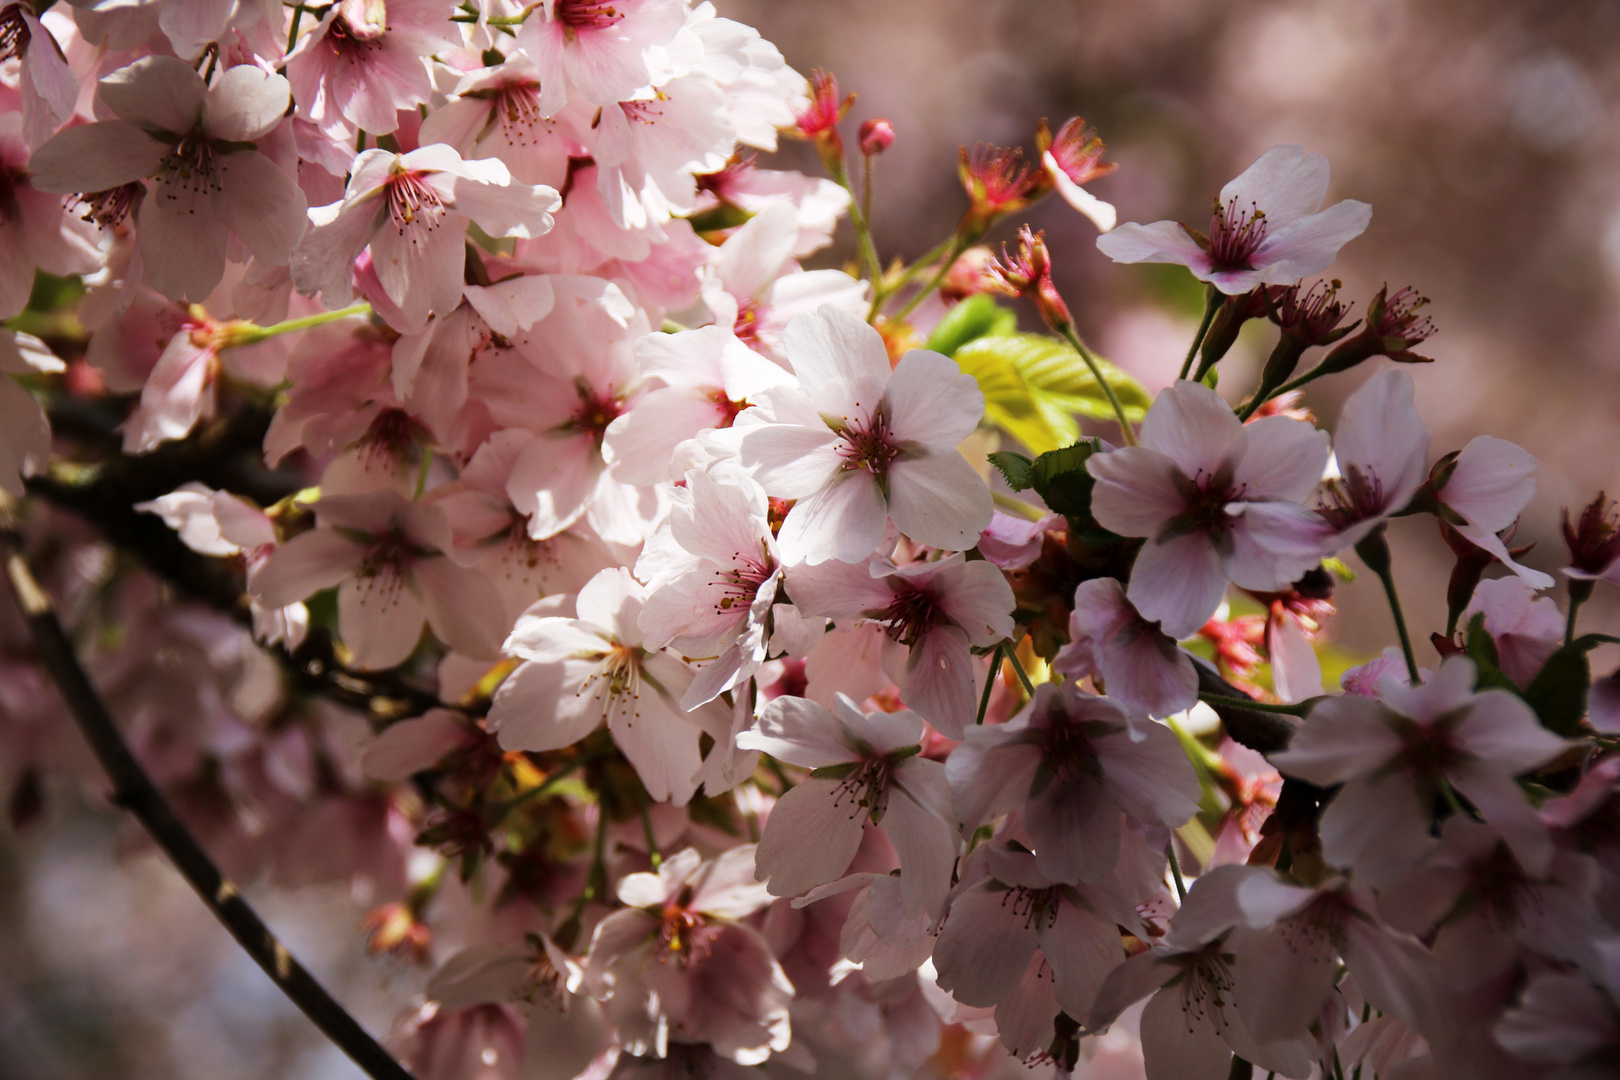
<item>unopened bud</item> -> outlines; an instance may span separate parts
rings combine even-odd
[[[964,251],[953,263],[939,286],[941,296],[950,299],[959,300],[984,292],[999,291],[998,283],[988,270],[995,262],[995,255],[989,247],[984,245],[975,245]]]
[[[858,130],[859,146],[862,154],[869,157],[882,153],[894,143],[895,135],[892,123],[886,118],[879,117],[863,121]]]

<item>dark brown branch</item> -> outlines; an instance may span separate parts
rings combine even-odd
[[[375,1080],[411,1080],[410,1074],[296,961],[213,863],[182,823],[132,754],[79,661],[49,599],[34,576],[15,525],[14,505],[10,497],[0,492],[0,550],[14,595],[29,626],[41,666],[46,669],[114,785],[112,801],[134,814],[218,918],[286,996],[301,1008],[311,1021]]]
[[[1263,755],[1286,750],[1296,726],[1287,716],[1257,710],[1218,704],[1210,705],[1220,717],[1229,736],[1235,741]],[[1198,676],[1200,693],[1238,699],[1250,699],[1250,695],[1229,683],[1210,667],[1195,658],[1194,663]]]

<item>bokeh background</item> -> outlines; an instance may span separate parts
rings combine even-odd
[[[959,144],[1032,145],[1035,120],[1082,115],[1099,129],[1120,169],[1093,186],[1127,220],[1203,220],[1217,189],[1273,143],[1298,142],[1331,158],[1334,200],[1353,196],[1374,205],[1372,225],[1330,272],[1360,304],[1383,282],[1426,292],[1440,333],[1424,351],[1438,362],[1415,371],[1419,407],[1434,430],[1433,457],[1485,432],[1516,441],[1541,459],[1540,488],[1517,538],[1538,545],[1526,561],[1551,572],[1562,564],[1557,514],[1606,488],[1620,495],[1620,7],[1605,0],[1146,0],[717,0],[720,13],[756,26],[802,71],[826,66],[860,96],[850,123],[878,114],[892,119],[899,138],[878,163],[874,226],[882,255],[919,256],[947,232],[965,204],[953,171]],[[352,1078],[360,1075],[283,1001],[160,859],[133,842],[105,803],[66,784],[47,791],[46,813],[21,832],[0,824],[0,1079]],[[1055,200],[1030,211],[1059,261],[1059,284],[1088,339],[1154,390],[1172,378],[1197,322],[1202,294],[1185,273],[1113,265],[1095,250],[1093,226]],[[291,946],[372,1030],[381,1031],[421,986],[422,974],[400,961],[363,957],[354,899],[331,887],[281,891],[258,887],[250,895]],[[1441,625],[1449,558],[1428,518],[1393,525],[1396,575],[1418,636]],[[1347,651],[1369,654],[1393,637],[1377,585],[1368,578],[1341,590],[1335,637]],[[1271,341],[1257,332],[1222,369],[1230,395],[1247,385]],[[1330,424],[1364,371],[1314,386],[1308,403]],[[1599,590],[1582,626],[1620,632],[1613,590]],[[779,166],[815,167],[804,147],[788,146]]]

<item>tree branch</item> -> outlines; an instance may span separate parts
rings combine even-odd
[[[1287,716],[1239,706],[1213,703],[1210,705],[1220,717],[1229,736],[1235,741],[1262,754],[1286,750],[1296,726]],[[1194,657],[1194,664],[1198,677],[1200,693],[1227,699],[1246,700],[1251,696],[1229,683],[1205,663]]]
[[[40,664],[49,674],[115,787],[111,801],[134,814],[222,923],[281,990],[374,1080],[411,1080],[411,1075],[332,998],[303,966],[296,961],[219,870],[181,822],[131,752],[80,663],[50,601],[31,570],[15,520],[15,505],[10,496],[0,492],[0,554],[17,603],[30,629]]]

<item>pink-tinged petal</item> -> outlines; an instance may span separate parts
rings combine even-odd
[[[1505,1050],[1524,1062],[1543,1065],[1572,1065],[1584,1059],[1597,1060],[1599,1054],[1612,1050],[1620,1036],[1612,1000],[1584,979],[1573,975],[1544,974],[1532,979],[1517,1004],[1505,1012],[1492,1031]],[[1579,1070],[1567,1075],[1581,1076]]]
[[[507,481],[506,491],[514,506],[530,515],[530,536],[535,539],[546,539],[573,525],[584,513],[587,499],[595,489],[603,466],[593,440],[568,434],[545,433],[528,445],[518,458]]]
[[[1227,512],[1234,518],[1228,536],[1230,548],[1222,560],[1224,573],[1240,587],[1261,591],[1282,591],[1318,564],[1332,546],[1329,530],[1320,516],[1298,504],[1289,502],[1252,502],[1228,505]]]
[[[457,652],[475,659],[495,660],[500,654],[501,642],[506,630],[503,605],[494,585],[480,572],[460,567],[444,557],[417,559],[413,565],[413,575],[423,594],[428,622],[439,639]]]
[[[784,332],[784,345],[802,389],[825,412],[824,393],[829,393],[844,407],[835,411],[840,415],[852,407],[863,415],[877,409],[891,376],[887,350],[878,331],[847,312],[829,306],[793,319]]]
[[[1200,789],[1196,775],[1178,739],[1168,728],[1158,724],[1149,724],[1137,729],[1139,739],[1126,735],[1109,738],[1097,747],[1104,777],[1111,793],[1120,808],[1138,821],[1174,829],[1182,825],[1197,811]]]
[[[1429,834],[1430,810],[1420,802],[1411,779],[1402,773],[1393,771],[1351,780],[1343,786],[1322,815],[1320,827],[1324,858],[1331,866],[1353,868],[1358,883],[1375,888],[1387,888],[1419,862],[1437,843]]]
[[[1495,531],[1472,525],[1457,526],[1457,532],[1474,545],[1489,553],[1528,584],[1538,589],[1551,588],[1556,582],[1551,576],[1541,571],[1522,565],[1515,560]]]
[[[998,726],[970,727],[964,734],[965,742],[946,759],[946,774],[953,791],[953,810],[955,823],[965,832],[970,832],[994,818],[1019,807],[1028,797],[1042,759],[1039,746],[1012,738]]]
[[[390,567],[371,576],[346,578],[338,587],[339,629],[344,643],[353,655],[353,665],[362,670],[379,670],[396,666],[408,658],[420,639],[426,616],[421,599],[402,580],[398,571]]]
[[[1092,513],[1103,527],[1125,536],[1157,536],[1167,524],[1188,510],[1187,498],[1178,486],[1181,474],[1174,460],[1161,452],[1144,447],[1128,447],[1102,454],[1094,454],[1087,460],[1087,469],[1096,480],[1091,503]]]
[[[736,742],[740,748],[762,751],[784,762],[813,769],[855,761],[859,755],[844,739],[844,728],[826,708],[806,699],[783,696],[771,700],[765,706],[754,728],[738,735]]]
[[[883,653],[892,643],[882,625],[862,622],[837,628],[825,633],[813,647],[806,659],[805,671],[808,681],[806,696],[830,708],[839,693],[845,693],[863,700],[888,686],[892,680],[883,667]]]
[[[178,135],[188,134],[197,125],[208,89],[200,74],[184,61],[172,56],[149,55],[115,72],[98,82],[98,92],[101,102],[121,119],[145,128],[153,128]]]
[[[1535,494],[1536,484],[1533,474],[1539,463],[1535,457],[1511,442],[1488,436],[1479,436],[1469,442],[1457,459],[1452,474],[1438,494],[1439,500],[1457,512],[1471,526],[1490,533],[1500,532],[1513,523]]]
[[[394,723],[360,747],[360,769],[367,777],[387,782],[403,782],[416,773],[434,766],[448,753],[467,742],[469,733],[455,714],[445,709],[433,709],[422,715]]]
[[[826,562],[810,566],[792,567],[789,578],[790,590],[796,607],[805,614],[841,620],[855,619],[867,614],[876,614],[894,602],[895,593],[888,578],[873,575],[870,562],[857,563]]]
[[[993,501],[988,487],[963,457],[953,448],[938,452],[898,458],[890,465],[888,510],[899,530],[919,543],[949,551],[962,551],[971,548],[992,517]]]
[[[1328,434],[1305,422],[1281,416],[1263,417],[1247,425],[1247,447],[1234,476],[1246,499],[1302,502],[1315,488],[1321,479],[1330,454]]]
[[[955,626],[937,626],[910,649],[903,671],[897,679],[903,701],[948,738],[960,739],[965,728],[971,724],[976,713],[975,671],[979,666],[972,657],[966,636]]]
[[[1132,1005],[1158,990],[1179,973],[1181,968],[1169,953],[1161,948],[1139,953],[1114,969],[1105,980],[1085,1027],[1102,1034]]]
[[[785,563],[803,562],[818,563],[832,559],[853,563],[865,560],[881,542],[888,516],[881,491],[873,478],[863,469],[837,475],[831,483],[796,503],[785,519],[778,535],[778,548]]]
[[[1197,699],[1197,674],[1191,658],[1153,624],[1134,617],[1122,630],[1102,643],[1099,665],[1109,696],[1136,713],[1157,719],[1191,708]],[[1108,579],[1117,591],[1118,582]]]
[[[1168,221],[1162,221],[1147,225],[1132,222],[1121,224],[1097,239],[1097,247],[1117,263],[1173,263],[1185,265],[1208,264],[1207,255],[1179,223]]]
[[[1401,509],[1423,481],[1430,434],[1414,406],[1412,376],[1396,368],[1386,368],[1378,372],[1350,397],[1341,412],[1334,445],[1339,471],[1347,476],[1352,468],[1378,479],[1384,495],[1384,506],[1389,509]]]
[[[996,1033],[1006,1051],[1015,1059],[1024,1059],[1049,1049],[1052,1042],[1055,1020],[1060,1010],[1056,997],[1053,975],[1043,954],[1036,952],[1029,957],[1022,975],[1012,990],[996,1005],[993,1013]]]
[[[487,286],[466,286],[464,292],[469,305],[498,333],[508,337],[516,337],[549,314],[555,303],[555,288],[549,275],[529,274]]]
[[[1320,662],[1301,626],[1292,616],[1285,613],[1268,618],[1266,629],[1266,646],[1272,669],[1273,684],[1278,696],[1285,702],[1291,703],[1325,695]]]
[[[301,601],[323,589],[333,587],[349,575],[358,571],[365,557],[366,547],[330,529],[318,528],[295,537],[279,548],[252,576],[247,589],[266,607],[279,608]]]
[[[462,950],[445,961],[429,981],[425,991],[426,998],[448,1009],[457,1009],[490,1002],[504,1002],[516,999],[533,970],[534,960],[524,945],[508,944],[504,945],[476,945]]]
[[[582,994],[570,994],[561,1005],[546,1000],[538,1001],[528,1014],[522,1071],[525,1080],[571,1080],[587,1071],[593,1060],[612,1044],[612,1030],[602,1006],[595,1000]]]
[[[1238,465],[1257,449],[1248,446],[1249,435],[1230,407],[1215,391],[1198,383],[1180,381],[1162,391],[1144,419],[1141,431],[1141,445],[1168,456],[1187,478],[1214,472],[1226,464]],[[1260,448],[1262,459],[1269,460],[1264,448]],[[1320,477],[1320,463],[1313,480]]]
[[[202,105],[202,125],[211,138],[227,141],[251,142],[261,138],[281,122],[290,101],[290,88],[285,77],[248,64],[226,68],[208,90]]]
[[[1519,771],[1519,767],[1504,768],[1475,759],[1467,758],[1445,769],[1446,776],[1462,795],[1472,802],[1484,818],[1502,837],[1529,876],[1542,879],[1548,871],[1553,857],[1552,838],[1545,823],[1530,805],[1523,791],[1512,778],[1512,771]],[[1521,768],[1528,770],[1534,766],[1527,761]]]
[[[23,477],[34,474],[44,468],[51,455],[51,433],[49,423],[42,408],[32,395],[10,378],[0,376],[0,487],[15,497],[24,495]]]
[[[1443,1014],[1438,998],[1442,977],[1432,953],[1415,938],[1368,919],[1352,917],[1345,920],[1346,940],[1343,950],[1344,958],[1357,987],[1374,1007],[1384,1013],[1400,1017],[1419,1031],[1437,1031]]]
[[[966,632],[972,644],[983,647],[1013,636],[1012,610],[1017,603],[1001,569],[986,561],[975,561],[962,564],[960,576],[951,581],[938,602],[941,609]]]
[[[1189,533],[1163,540],[1151,540],[1142,548],[1133,567],[1127,595],[1131,602],[1145,619],[1159,623],[1165,632],[1178,640],[1196,633],[1217,609],[1225,592],[1227,580],[1214,545],[1202,533]]]
[[[759,297],[780,274],[784,265],[792,255],[799,233],[797,214],[791,203],[781,201],[771,203],[734,232],[720,248],[716,268],[727,292],[742,299]]]
[[[1165,943],[1176,949],[1196,948],[1209,943],[1235,926],[1244,925],[1246,918],[1238,898],[1239,888],[1248,877],[1267,872],[1259,868],[1234,865],[1224,865],[1209,869],[1192,884],[1188,894],[1172,918],[1170,931]]]
[[[1588,722],[1595,731],[1604,734],[1620,734],[1620,671],[1592,682],[1588,705]]]
[[[214,492],[200,484],[187,484],[170,494],[148,502],[135,504],[135,510],[156,514],[179,535],[183,543],[197,553],[214,556],[227,556],[241,553],[242,546],[224,539],[215,515]],[[0,383],[0,395],[4,394],[5,383]]]
[[[308,210],[310,225],[291,257],[289,268],[294,286],[307,295],[321,294],[328,307],[336,308],[345,304],[353,297],[354,260],[366,246],[378,224],[384,206],[380,200],[365,199],[340,202]]]
[[[904,355],[894,370],[886,392],[890,436],[895,442],[920,444],[942,450],[952,449],[976,429],[984,413],[984,397],[974,377],[963,372],[954,361],[936,352],[913,350]]]
[[[844,460],[837,452],[838,439],[832,431],[824,427],[770,424],[751,428],[742,437],[740,446],[742,461],[755,469],[754,477],[769,494],[782,499],[805,499],[836,481]]]
[[[1035,521],[997,510],[993,513],[991,522],[981,534],[977,545],[980,552],[988,562],[1004,570],[1024,569],[1031,565],[1041,553],[1047,531],[1062,527],[1062,517],[1049,513]]]
[[[156,184],[149,192],[138,213],[139,243],[147,282],[170,299],[201,303],[219,283],[224,273],[228,228],[214,216],[210,200],[201,197],[172,199],[167,196],[172,185]]]
[[[1263,1043],[1304,1036],[1333,990],[1339,968],[1331,935],[1285,926],[1278,929],[1257,930],[1237,928],[1227,940],[1227,948],[1237,956],[1234,1001],[1252,1035]]]
[[[34,151],[28,161],[29,181],[36,190],[53,193],[75,193],[107,190],[155,173],[171,148],[124,121],[104,121],[65,129]]]
[[[662,690],[643,685],[634,698],[634,708],[615,708],[608,715],[607,724],[616,744],[635,768],[651,799],[683,806],[696,791],[694,777],[701,767],[700,729],[683,714],[677,702],[691,680],[691,669],[667,654],[651,654],[643,660],[644,684],[656,681]]]
[[[766,881],[773,896],[797,896],[843,875],[860,845],[867,810],[854,805],[855,796],[841,790],[842,780],[810,777],[793,787],[775,804],[767,821],[756,851],[756,878]]]
[[[1074,182],[1062,169],[1049,151],[1043,154],[1043,165],[1057,192],[1070,206],[1089,219],[1101,233],[1106,233],[1113,229],[1117,222],[1117,211],[1113,205],[1099,199]]]
[[[1234,1006],[1225,1011],[1225,1025],[1220,1031],[1236,1057],[1252,1063],[1256,1069],[1294,1080],[1305,1080],[1313,1074],[1312,1054],[1316,1046],[1314,1039],[1309,1035],[1293,1040],[1263,1042],[1252,1034],[1240,1009]]]
[[[958,849],[956,831],[948,822],[950,794],[942,763],[916,757],[904,761],[893,779],[881,825],[893,843],[901,864],[901,898],[904,914],[927,911],[932,918],[940,914],[951,883],[951,875]]]
[[[1126,956],[1117,926],[1111,919],[1101,920],[1068,902],[1059,904],[1053,918],[1037,925],[1041,948],[1051,968],[1058,1004],[1072,1017],[1084,1017],[1090,1013],[1103,983],[1111,972],[1123,963]]]
[[[490,236],[532,239],[549,232],[553,224],[551,213],[562,205],[557,192],[548,186],[523,184],[513,181],[498,159],[491,158],[463,163],[457,171],[464,175],[473,171],[495,173],[497,166],[504,181],[493,178],[477,181],[458,179],[455,188],[455,206],[457,211],[474,221]]]
[[[221,187],[210,200],[215,215],[240,238],[254,256],[268,266],[287,263],[307,228],[306,200],[297,183],[261,153],[254,152],[222,155],[218,167]]]
[[[1366,230],[1372,214],[1371,205],[1355,200],[1344,200],[1318,213],[1273,230],[1252,257],[1256,266],[1261,267],[1261,281],[1271,284],[1289,284],[1324,270],[1335,261],[1341,248]]]
[[[1143,1055],[1147,1080],[1226,1080],[1232,1053],[1220,1033],[1222,1017],[1219,1010],[1203,1002],[1196,1008],[1183,1005],[1190,989],[1179,986],[1164,989],[1154,995],[1142,1013],[1140,1027]]]
[[[1408,685],[1404,669],[1387,673],[1379,687],[1380,695],[1389,708],[1402,715],[1429,722],[1473,704],[1477,670],[1471,660],[1464,656],[1454,656],[1446,659],[1433,677],[1418,685]]]
[[[1455,729],[1457,738],[1470,754],[1491,763],[1511,775],[1526,773],[1552,760],[1572,745],[1542,726],[1534,713],[1521,697],[1503,690],[1487,690],[1475,696],[1468,712]]]
[[[1060,882],[1095,882],[1113,870],[1118,862],[1121,836],[1121,814],[1107,787],[1090,776],[1067,782],[1054,780],[1032,795],[1024,809],[1024,824],[1035,845],[1037,865],[1043,877]]]
[[[1285,224],[1314,213],[1320,208],[1327,194],[1330,176],[1330,165],[1322,154],[1308,153],[1299,144],[1284,144],[1270,148],[1241,174],[1225,185],[1220,194],[1221,205],[1235,200],[1241,210],[1253,204],[1277,224]]]
[[[419,221],[400,229],[382,227],[371,238],[373,266],[388,298],[407,313],[432,312],[448,315],[461,301],[465,256],[465,218],[448,213],[431,229]]]
[[[487,720],[489,729],[497,735],[502,748],[509,751],[539,751],[559,749],[574,744],[595,730],[602,722],[601,711],[581,704],[581,696],[576,693],[582,682],[597,668],[594,662],[575,660],[555,663],[528,662],[520,665],[500,685],[493,697]]]
[[[1325,787],[1374,772],[1402,753],[1403,744],[1393,725],[1394,718],[1385,706],[1367,697],[1348,695],[1321,702],[1295,731],[1287,750],[1271,754],[1268,760],[1285,774]]]
[[[998,1004],[1014,991],[1038,943],[1038,936],[1028,917],[1009,903],[1006,890],[981,886],[964,892],[955,899],[935,945],[934,960],[939,985],[965,1006],[990,1007]]]

